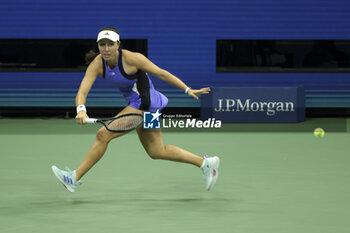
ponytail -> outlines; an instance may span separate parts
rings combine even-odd
[[[96,58],[97,55],[98,57],[99,53],[95,52],[97,51],[91,50],[85,54],[85,64],[88,65]]]

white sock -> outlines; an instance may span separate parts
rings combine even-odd
[[[206,162],[206,158],[205,157],[200,168],[203,168]]]

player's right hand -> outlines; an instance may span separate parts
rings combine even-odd
[[[75,118],[77,123],[80,124],[86,124],[86,119],[89,118],[86,112],[84,111],[80,111],[76,116]]]

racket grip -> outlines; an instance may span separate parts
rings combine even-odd
[[[86,123],[96,123],[98,119],[94,118],[87,118],[86,121]]]

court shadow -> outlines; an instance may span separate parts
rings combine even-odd
[[[146,198],[131,198],[101,199],[89,199],[81,200],[83,199],[69,201],[69,204],[76,205],[97,204],[111,204],[126,203],[130,202],[131,203],[153,203],[151,202],[158,203],[162,203],[166,202],[170,203],[174,202],[175,203],[194,203],[203,202],[206,200],[202,198],[197,197],[199,198],[184,198],[166,199]],[[46,204],[53,204],[48,202],[47,202]],[[44,204],[46,203],[42,203],[40,204]]]

